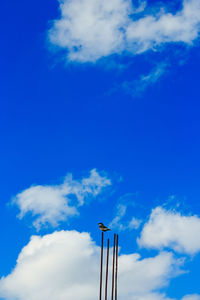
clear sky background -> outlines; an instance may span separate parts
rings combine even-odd
[[[96,253],[88,257],[88,264],[98,264],[100,237],[97,223],[102,221],[120,235],[121,274],[119,280],[124,283],[119,296],[122,300],[165,299],[178,299],[199,300],[200,238],[200,186],[199,181],[200,159],[200,83],[199,79],[200,59],[199,35],[200,31],[200,0],[155,1],[103,0],[53,0],[17,1],[1,1],[0,8],[1,36],[0,59],[0,144],[0,177],[1,187],[0,220],[1,243],[0,254],[0,299],[37,300],[57,299],[90,300],[98,297],[98,279],[92,283],[90,276],[81,273],[86,282],[78,282],[79,269],[69,265],[60,252],[57,239],[66,242],[61,249],[69,248],[77,242],[78,247],[85,247]],[[39,257],[48,234],[55,251],[49,256]],[[66,281],[61,288],[59,280],[53,285],[51,276],[59,277],[57,271]],[[81,293],[74,295],[69,290],[72,285],[76,291],[76,283]],[[59,268],[58,256],[66,267],[64,271]],[[32,235],[41,237],[31,244],[30,240]],[[74,258],[73,251],[66,254],[69,261]],[[145,259],[155,259],[155,265],[148,263]],[[41,268],[40,285],[36,279]],[[81,244],[80,239],[86,239],[87,246]],[[133,258],[133,253],[139,253],[141,257]],[[48,287],[54,286],[55,296]],[[27,244],[30,250],[21,251]],[[73,279],[67,279],[73,270]],[[142,286],[138,291],[133,285]],[[89,232],[86,238],[82,232]],[[63,236],[58,234],[64,229]]]

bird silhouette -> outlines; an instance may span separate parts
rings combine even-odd
[[[98,223],[99,227],[100,230],[104,232],[108,231],[112,230],[107,227],[103,225],[105,224],[101,223]]]

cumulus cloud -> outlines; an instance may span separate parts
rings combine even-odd
[[[174,259],[172,253],[166,252],[162,252],[154,257],[141,259],[139,254],[122,255],[119,260],[120,268],[119,276],[120,292],[123,299],[132,299],[132,297],[139,299],[145,298],[148,294],[150,296],[152,292],[159,291],[160,288],[168,285],[169,279],[181,273],[180,272],[179,267],[182,262]]]
[[[165,43],[183,43],[190,45],[198,38],[200,29],[200,4],[199,0],[183,0],[181,9],[175,13],[169,12],[165,6],[161,7],[160,10],[149,10],[145,11],[145,2],[141,2],[139,9],[134,8],[131,0],[60,0],[60,17],[54,21],[49,32],[49,39],[50,43],[64,50],[67,61],[88,62],[95,62],[101,58],[114,54],[129,54],[133,55],[158,48]]]
[[[176,14],[168,13],[164,11],[155,16],[150,16],[148,15],[141,19],[129,25],[127,29],[127,38],[129,41],[136,42],[136,52],[143,52],[149,49],[151,49],[163,43],[176,42],[182,42],[187,44],[191,44],[198,36],[200,28],[200,2],[197,0],[184,0],[182,10],[177,12]]]
[[[88,233],[80,233],[76,231],[62,231],[43,236],[32,236],[30,242],[21,250],[15,267],[9,275],[0,279],[0,297],[6,300],[12,300],[16,299],[23,300],[62,300],[66,299],[83,300],[94,300],[98,295],[98,283],[100,247],[96,246]],[[173,253],[163,252],[154,257],[142,259],[138,254],[122,255],[119,256],[119,299],[128,300],[138,299],[159,300],[165,300],[165,295],[160,293],[160,289],[167,285],[170,278],[179,274],[180,262],[174,259]]]
[[[62,48],[67,50],[67,56],[69,60],[82,62],[95,61],[104,56],[106,56],[123,51],[124,37],[123,29],[128,26],[127,22],[129,22],[128,14],[132,11],[131,2],[122,0],[112,0],[108,1],[104,0],[65,0],[60,2],[61,18],[55,21],[49,33],[50,42]]]
[[[73,179],[72,175],[68,174],[65,178],[63,183],[59,185],[41,185],[33,186],[27,189],[16,195],[12,202],[19,207],[20,211],[19,218],[23,218],[28,213],[34,216],[34,220],[33,224],[38,230],[43,225],[49,224],[54,227],[58,225],[58,223],[78,214],[78,207],[82,206],[85,202],[88,197],[96,197],[103,189],[111,184],[111,180],[104,175],[100,175],[94,168],[88,177],[82,178],[81,180],[77,180]]]
[[[199,236],[200,228],[200,219],[197,215],[190,216],[186,216],[182,215],[178,212],[165,209],[161,207],[156,207],[152,212],[148,221],[144,226],[142,231],[141,236],[138,240],[138,244],[142,247],[150,248],[161,249],[165,247],[171,248],[180,253],[191,254],[191,255],[195,254],[200,251],[200,240]]]

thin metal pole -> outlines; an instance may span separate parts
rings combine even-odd
[[[115,279],[115,300],[117,300],[117,282],[118,268],[118,235],[117,233],[116,248],[116,264]]]
[[[102,231],[101,246],[101,258],[100,273],[100,285],[99,300],[103,299],[102,298],[102,280],[103,266],[103,244],[104,234]]]
[[[105,300],[107,300],[107,293],[108,279],[108,273],[109,259],[109,238],[107,241],[107,259],[106,268],[106,272],[105,287]]]
[[[114,294],[114,280],[115,268],[114,270],[115,266],[115,248],[116,234],[114,234],[114,238],[113,249],[113,259],[112,274],[112,289],[111,300],[113,300]]]

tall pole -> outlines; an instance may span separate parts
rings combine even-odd
[[[105,286],[105,300],[107,300],[107,293],[108,279],[108,274],[109,260],[109,238],[107,241],[107,258],[106,267],[106,271]]]
[[[112,274],[112,289],[111,300],[113,300],[114,296],[114,279],[115,269],[114,271],[115,265],[115,248],[116,234],[114,234],[114,238],[113,249],[113,259]]]
[[[103,244],[104,234],[102,230],[101,246],[101,257],[100,272],[100,287],[99,296],[99,300],[102,300],[102,281],[103,265]]]
[[[115,300],[117,300],[117,282],[118,268],[118,235],[117,233],[116,248],[116,262],[115,277]]]

